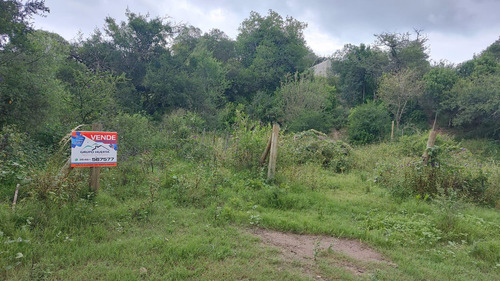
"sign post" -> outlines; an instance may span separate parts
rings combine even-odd
[[[108,167],[117,165],[117,132],[104,132],[98,131],[102,128],[100,124],[93,124],[92,127],[93,131],[76,131],[72,132],[71,141],[71,167],[91,167],[90,176],[90,187],[93,191],[97,191],[99,188],[99,176],[100,172],[99,167]]]

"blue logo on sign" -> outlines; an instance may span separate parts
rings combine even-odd
[[[76,137],[72,136],[71,139],[71,147],[74,148],[78,146],[79,147],[81,147],[85,139],[85,138],[83,135],[82,137],[80,132],[76,132]]]

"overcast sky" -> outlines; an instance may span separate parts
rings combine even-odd
[[[68,40],[75,39],[79,30],[86,37],[90,35],[94,29],[103,27],[105,17],[109,16],[119,20],[124,20],[127,7],[133,12],[144,14],[148,13],[152,16],[168,17],[173,22],[193,25],[205,32],[216,27],[235,40],[240,23],[254,11],[266,16],[270,8],[283,16],[289,16],[309,24],[304,33],[307,43],[318,55],[329,56],[348,43],[359,45],[361,43],[372,44],[375,38],[374,34],[385,32],[404,32],[420,29],[428,36],[431,60],[438,61],[444,59],[456,64],[470,59],[500,37],[500,0],[305,0],[147,0],[46,0],[45,4],[52,10],[45,18],[35,17],[35,27],[58,33]]]

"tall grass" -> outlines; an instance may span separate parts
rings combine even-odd
[[[51,280],[113,279],[128,280],[212,280],[216,279],[307,280],[311,277],[278,259],[275,250],[260,246],[259,242],[246,233],[247,228],[258,227],[298,233],[318,234],[360,239],[381,251],[399,267],[378,267],[360,278],[411,280],[468,280],[472,279],[495,280],[499,272],[500,227],[498,210],[491,207],[498,203],[499,177],[498,163],[482,154],[479,158],[471,148],[444,135],[436,142],[441,151],[433,159],[441,168],[417,164],[426,136],[407,137],[394,142],[352,148],[341,142],[333,142],[313,132],[292,136],[283,134],[280,139],[277,175],[273,182],[266,181],[266,169],[258,164],[271,128],[241,117],[228,131],[210,132],[191,115],[178,112],[157,123],[138,116],[123,117],[130,131],[136,129],[135,123],[146,126],[150,142],[136,145],[132,142],[124,145],[118,167],[102,169],[101,188],[97,195],[88,190],[87,171],[75,169],[66,180],[60,182],[55,179],[64,157],[39,170],[14,212],[7,200],[0,201],[0,278],[8,280],[46,279]],[[316,272],[326,278],[359,279],[329,260],[334,256],[326,254],[318,255]],[[129,134],[140,137],[143,127]],[[444,184],[452,183],[446,192]]]

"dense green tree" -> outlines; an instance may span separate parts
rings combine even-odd
[[[236,47],[236,41],[231,39],[223,32],[217,29],[213,29],[203,35],[199,43],[200,47],[210,52],[213,57],[218,60],[224,63],[233,58],[237,58]]]
[[[120,74],[125,71],[121,69],[121,55],[112,42],[104,38],[104,34],[97,28],[91,36],[85,40],[80,37],[79,41],[72,46],[71,54],[72,58],[85,64],[89,68],[95,71],[113,71]]]
[[[499,114],[500,86],[500,40],[497,40],[482,52],[471,60],[464,62],[458,66],[458,72],[460,77],[448,93],[446,100],[441,103],[442,107],[448,112],[450,112],[449,121],[450,126],[454,126],[459,129],[467,131],[469,136],[482,136],[498,138],[499,134]]]
[[[480,76],[485,75],[496,74],[500,73],[500,39],[498,39],[486,49],[478,55],[471,60],[467,61],[463,63],[458,66],[458,71],[461,77]]]
[[[230,83],[226,78],[227,71],[221,62],[214,58],[209,51],[202,48],[200,48],[191,53],[189,60],[189,65],[192,70],[190,73],[190,79],[196,87],[193,94],[193,107],[207,118],[215,117],[217,113],[217,109],[222,108],[226,102],[225,91],[229,88]]]
[[[486,75],[476,76],[466,79],[459,80],[450,91],[453,98],[449,102],[452,108],[456,110],[456,114],[452,124],[468,131],[470,135],[476,135],[500,139],[500,75]]]
[[[107,17],[105,29],[106,35],[110,37],[113,48],[120,54],[119,59],[118,69],[112,69],[115,73],[120,74],[125,71],[127,78],[131,79],[134,85],[140,89],[143,79],[146,74],[147,64],[151,62],[152,60],[166,51],[166,47],[169,40],[173,35],[173,28],[171,24],[158,17],[150,19],[148,15],[144,15],[136,14],[128,10],[126,11],[127,21],[122,21],[119,25],[112,17]]]
[[[447,109],[446,104],[454,97],[450,95],[450,91],[459,78],[458,72],[454,66],[443,63],[433,66],[430,71],[423,76],[424,86],[424,94],[420,100],[420,103],[426,114],[428,119],[430,120],[434,117],[435,113],[439,112],[439,115],[449,118],[453,113]]]
[[[173,41],[173,44],[171,48],[173,55],[183,62],[187,60],[190,55],[194,50],[201,40],[202,32],[200,29],[193,26],[180,26],[178,32]]]
[[[277,13],[270,10],[267,16],[262,16],[255,12],[251,12],[250,17],[244,20],[239,29],[240,32],[237,38],[237,48],[243,68],[242,72],[237,76],[239,87],[239,93],[246,95],[252,94],[260,90],[273,92],[280,85],[280,81],[286,73],[290,73],[301,72],[312,63],[306,60],[308,52],[303,35],[303,31],[307,24],[298,21],[288,16],[285,20]]]
[[[148,88],[148,92],[143,99],[144,108],[149,114],[159,113],[163,113],[167,110],[179,107],[188,108],[192,105],[192,98],[190,95],[190,91],[186,90],[190,87],[189,74],[184,66],[177,61],[170,53],[166,52],[148,65],[147,72],[144,81],[144,86]]]
[[[127,112],[138,112],[145,106],[151,110],[150,104],[149,90],[144,84],[144,79],[149,65],[155,62],[164,54],[170,52],[167,47],[174,35],[174,26],[160,17],[151,18],[147,15],[135,14],[127,9],[126,14],[127,20],[119,23],[111,17],[105,18],[104,34],[99,30],[95,31],[93,35],[86,40],[82,40],[76,45],[72,54],[75,59],[82,62],[94,71],[108,71],[117,76],[125,73],[127,79],[118,81],[115,99]]]
[[[384,69],[386,69],[389,62],[384,53],[376,47],[372,47],[361,44],[359,47],[354,45],[348,44],[341,50],[336,52],[332,60],[332,70],[334,74],[338,76],[338,87],[343,99],[348,105],[353,106],[361,104],[370,99],[375,99],[378,80],[381,76]]]
[[[0,53],[0,126],[7,124],[15,124],[21,129],[38,130],[50,120],[55,123],[59,115],[65,111],[57,110],[61,105],[61,100],[64,95],[64,89],[55,74],[61,65],[65,63],[69,50],[69,44],[59,35],[42,31],[36,31],[27,35],[22,49],[11,48],[9,44]]]

